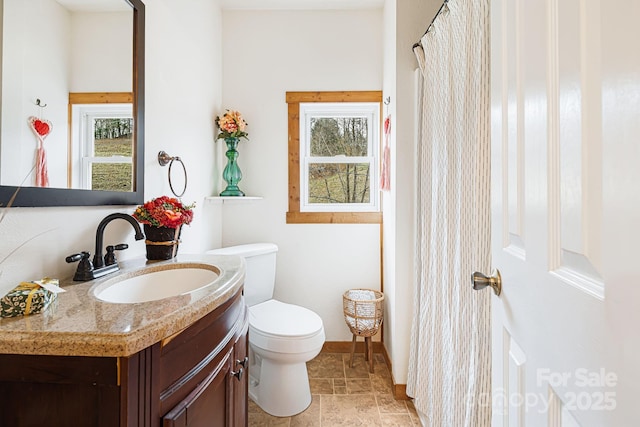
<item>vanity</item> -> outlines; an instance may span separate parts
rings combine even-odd
[[[44,313],[0,320],[0,417],[3,425],[22,426],[247,426],[248,378],[248,314],[242,293],[244,278],[244,264],[240,257],[205,255],[180,255],[172,260],[149,263],[144,258],[121,262],[122,270],[113,275],[87,282],[60,281],[64,290]],[[214,280],[189,292],[150,301],[131,303],[102,302],[96,295],[111,283],[155,269],[177,270],[186,267],[201,266],[216,272]]]

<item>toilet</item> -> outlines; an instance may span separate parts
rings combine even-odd
[[[314,312],[306,308],[273,299],[275,281],[277,245],[270,243],[256,243],[211,250],[206,253],[218,255],[235,255],[243,257],[246,261],[246,274],[244,288],[244,296],[249,312],[249,397],[266,412],[274,416],[285,417],[297,414],[305,410],[311,404],[311,395],[306,367],[306,363],[320,353],[325,340],[324,328],[321,318]]]

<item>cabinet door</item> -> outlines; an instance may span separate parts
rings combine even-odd
[[[234,351],[235,355],[234,360],[235,365],[234,370],[236,374],[232,379],[233,397],[233,423],[234,427],[248,426],[248,388],[249,374],[248,370],[249,366],[248,359],[248,321],[242,333],[235,342]],[[237,374],[242,368],[242,376]]]
[[[233,349],[231,349],[221,363],[182,401],[163,417],[163,427],[224,427],[233,425],[231,418],[233,408],[230,401],[232,394],[232,377],[231,370],[235,362]]]
[[[119,426],[121,389],[118,385],[118,362],[116,358],[102,357],[24,355],[1,354],[0,359],[0,426],[22,427],[39,426],[56,427],[79,426],[105,427]]]

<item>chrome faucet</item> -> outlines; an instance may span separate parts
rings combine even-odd
[[[101,277],[105,275],[120,270],[114,254],[115,250],[121,250],[129,248],[127,244],[110,245],[106,248],[107,253],[103,258],[102,249],[104,238],[104,232],[107,225],[112,221],[116,219],[123,219],[129,222],[135,230],[135,240],[140,240],[145,237],[137,221],[130,215],[122,213],[114,213],[105,217],[98,225],[96,235],[96,244],[93,262],[89,260],[90,254],[87,252],[83,252],[69,256],[65,260],[69,263],[79,261],[78,267],[74,276],[74,281],[86,281]]]

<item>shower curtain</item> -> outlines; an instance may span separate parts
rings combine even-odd
[[[490,210],[489,35],[489,0],[450,0],[429,30],[414,49],[420,68],[418,90],[418,136],[416,198],[417,219],[416,230],[414,307],[407,391],[426,426],[478,427],[491,425],[491,382],[490,291],[473,291],[470,280],[473,271],[490,272]]]

